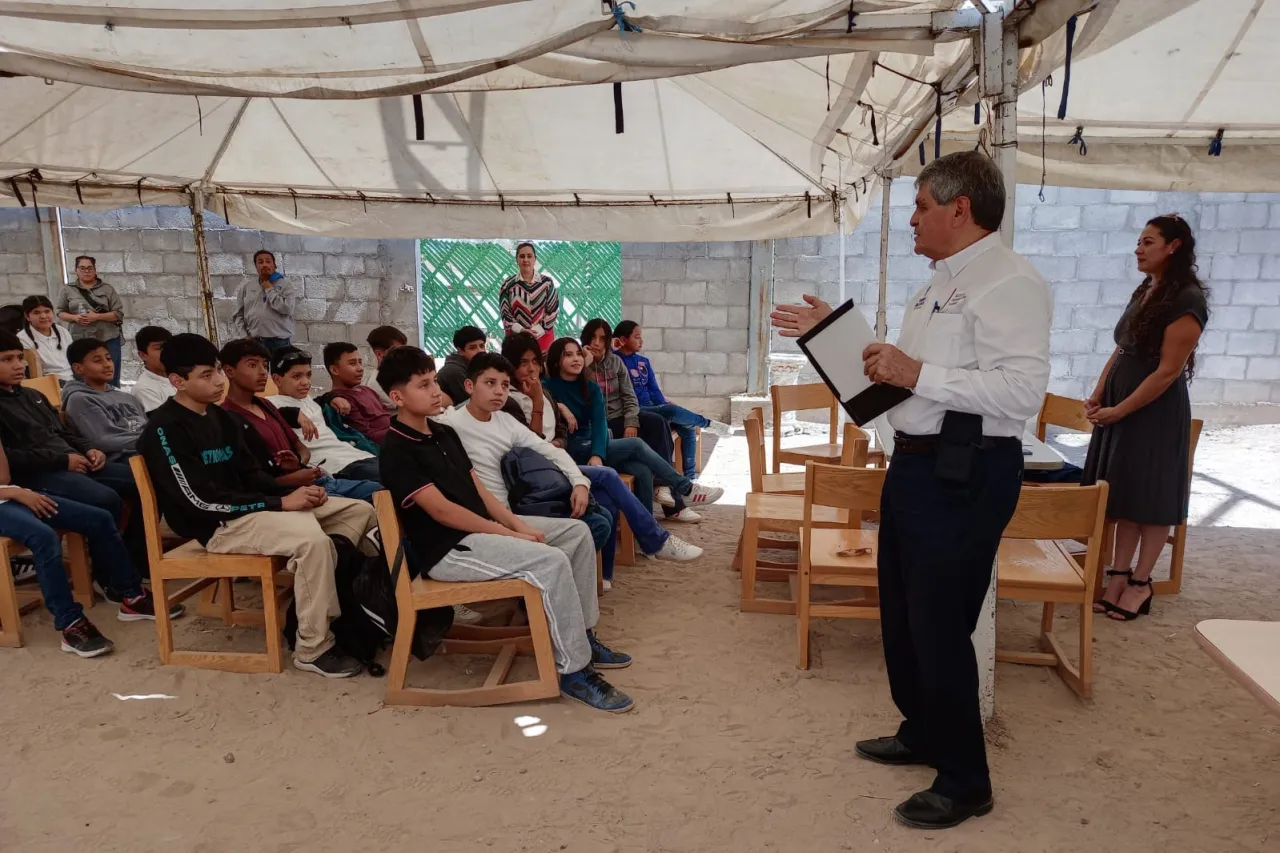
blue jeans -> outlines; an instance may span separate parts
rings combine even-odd
[[[57,512],[47,520],[40,519],[26,507],[12,500],[0,505],[0,534],[12,538],[29,548],[33,554],[38,581],[46,606],[53,615],[55,630],[64,630],[84,615],[81,605],[74,600],[63,561],[60,535],[54,529],[81,534],[86,538],[95,574],[102,585],[126,597],[134,597],[142,593],[139,575],[117,530],[115,521],[107,511],[63,497],[56,497]]]
[[[696,475],[700,461],[697,456],[697,428],[705,428],[711,425],[710,420],[679,405],[668,403],[656,406],[642,406],[640,411],[659,415],[669,422],[672,428],[681,439],[683,469],[687,475]]]
[[[379,483],[366,480],[356,480],[338,479],[329,474],[315,480],[315,484],[323,486],[328,495],[363,500],[372,504],[372,495],[384,487]]]
[[[122,516],[123,503],[128,500],[135,509],[128,527],[121,533],[134,565],[140,571],[149,575],[144,526],[138,510],[140,506],[137,491],[129,464],[109,461],[101,470],[84,474],[67,471],[48,471],[21,477],[19,485],[48,494],[56,500],[66,498],[108,511],[118,527]]]
[[[291,339],[286,337],[260,337],[254,336],[253,339],[265,346],[273,356],[277,350],[291,346]]]
[[[616,527],[614,518],[603,506],[586,512],[581,519],[590,529],[594,547],[601,553],[602,574],[605,579],[612,581],[616,546]]]
[[[617,517],[625,516],[643,553],[651,555],[657,553],[665,546],[670,534],[658,525],[652,514],[620,479],[616,471],[606,467],[580,466],[581,472],[591,480],[593,495],[601,506]]]
[[[109,384],[113,387],[117,388],[121,387],[122,347],[122,340],[119,336],[105,341],[105,343],[114,365],[114,371],[113,378]]]
[[[679,506],[681,496],[688,495],[692,490],[692,481],[678,473],[671,464],[656,453],[639,438],[609,439],[604,460],[606,466],[635,477],[635,495],[647,512],[652,512],[654,482],[671,487]],[[568,450],[578,465],[587,464],[591,455],[590,440],[575,440],[571,437]]]

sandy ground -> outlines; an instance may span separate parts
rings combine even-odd
[[[150,623],[119,624],[105,603],[90,613],[118,644],[116,655],[86,662],[61,653],[47,614],[27,616],[28,647],[0,652],[0,851],[483,851],[1054,851],[1280,851],[1280,725],[1212,664],[1191,639],[1195,622],[1210,617],[1275,618],[1280,614],[1280,517],[1275,427],[1254,427],[1206,435],[1192,514],[1206,524],[1191,531],[1183,595],[1156,601],[1151,619],[1097,625],[1095,700],[1082,703],[1048,669],[999,665],[996,716],[988,737],[998,804],[994,814],[945,833],[921,833],[895,825],[889,808],[931,780],[927,770],[876,767],[853,756],[854,739],[891,732],[896,724],[874,624],[816,623],[814,669],[796,671],[790,618],[737,613],[737,575],[728,569],[740,523],[745,461],[741,437],[720,442],[706,477],[730,485],[730,494],[688,538],[708,548],[708,557],[689,566],[647,562],[621,573],[603,604],[602,636],[637,659],[613,680],[637,698],[637,711],[617,718],[558,701],[485,709],[391,709],[381,705],[384,682],[368,677],[334,683],[291,670],[280,676],[247,676],[159,667]],[[1001,644],[1031,643],[1039,609],[1000,603]],[[184,627],[185,640],[225,644],[227,629],[193,618]],[[414,679],[465,677],[455,659],[416,664]],[[234,645],[252,645],[254,632],[235,628]]]

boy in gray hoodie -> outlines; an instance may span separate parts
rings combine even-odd
[[[62,408],[78,432],[105,453],[109,462],[120,462],[137,453],[137,442],[147,422],[147,415],[141,403],[132,395],[110,385],[114,377],[114,364],[105,343],[94,338],[84,338],[73,342],[67,349],[68,362],[77,378],[62,388]]]

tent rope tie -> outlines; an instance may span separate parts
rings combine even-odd
[[[289,187],[289,191],[292,198],[294,210],[294,215],[296,221],[299,215],[298,202],[298,197],[296,191]]]
[[[621,0],[621,2],[613,2],[611,0],[610,5],[611,11],[621,38],[626,33],[640,33],[644,31],[629,21],[623,7],[629,7],[633,12],[636,8],[635,3],[630,0]]]
[[[84,204],[82,189],[80,185],[80,180],[76,179],[73,183],[80,204]]]
[[[17,184],[16,178],[10,178],[9,182],[12,192],[22,207],[27,207],[26,202]]]
[[[1073,51],[1077,24],[1077,16],[1073,15],[1067,22],[1066,31],[1066,48],[1063,77],[1063,88],[1057,116],[1059,120],[1064,120],[1067,113]]]
[[[1083,126],[1077,126],[1075,134],[1069,139],[1067,144],[1070,146],[1079,146],[1078,156],[1087,156],[1087,145],[1083,135]]]
[[[1053,78],[1050,74],[1042,82],[1042,123],[1041,146],[1042,168],[1041,182],[1038,197],[1041,203],[1045,202],[1045,187],[1047,180],[1046,132],[1047,122],[1047,88],[1053,87]]]
[[[856,0],[850,0],[847,18],[847,25],[846,34],[851,33],[856,26],[856,20],[857,13],[855,9],[855,4]]]
[[[203,137],[203,117],[202,108],[200,103],[199,96],[194,96],[197,109],[198,119],[198,127],[199,135]]]
[[[812,218],[812,202],[811,195],[810,191],[806,190],[805,195],[806,206],[807,214],[807,218]],[[16,185],[15,188],[16,191]]]
[[[974,103],[974,114],[973,123],[976,127],[981,124],[981,102],[980,100]]]
[[[934,147],[934,159],[941,158],[942,119],[943,121],[942,94],[941,86],[935,84],[934,88],[935,92],[935,108],[936,116],[935,120]]]
[[[136,191],[138,199],[139,205],[143,207],[144,203],[142,193],[142,189],[145,178],[140,178],[136,185]]]
[[[921,166],[924,166],[926,163],[925,144],[923,140],[922,140],[919,145],[918,151],[919,155],[919,161]]]
[[[36,218],[37,224],[43,224],[43,220],[40,211],[40,207],[38,202],[37,185],[34,179],[28,178],[31,182],[32,199],[32,203]],[[38,173],[33,170],[33,174],[38,177]]]
[[[413,94],[412,101],[414,115],[415,135],[416,141],[425,141],[425,125],[423,101],[421,94]]]
[[[1219,128],[1215,136],[1209,143],[1208,152],[1209,156],[1221,157],[1224,133],[1225,128]]]
[[[574,193],[573,195],[576,207],[581,207],[581,201],[578,193]]]
[[[612,85],[612,91],[614,107],[615,129],[615,134],[619,135],[624,133],[625,127],[624,112],[622,96],[622,86],[621,82],[614,82]]]
[[[734,202],[731,193],[726,193],[728,203],[731,209],[731,218],[736,218],[736,212],[734,206]]]

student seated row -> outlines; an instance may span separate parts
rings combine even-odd
[[[337,478],[312,461],[309,449],[294,432],[295,425],[309,433],[318,434],[318,426],[295,406],[287,410],[293,418],[292,424],[271,401],[260,396],[266,387],[270,354],[265,345],[252,338],[244,338],[227,343],[219,353],[219,359],[229,384],[223,406],[243,429],[246,446],[260,466],[281,485],[293,488],[314,485],[322,487],[329,495],[371,501],[373,493],[382,489],[379,483],[366,480]]]
[[[632,709],[634,701],[608,683],[596,670],[630,666],[631,657],[607,648],[593,631],[599,615],[596,587],[595,552],[590,533],[581,520],[517,517],[484,486],[455,430],[437,420],[443,408],[433,359],[417,347],[403,346],[386,354],[378,371],[378,382],[398,409],[380,455],[383,482],[391,492],[412,551],[411,570],[448,583],[516,578],[540,588],[550,629],[562,695],[597,709],[618,713]]]
[[[116,520],[105,510],[62,496],[57,497],[11,484],[8,458],[0,446],[0,535],[12,539],[30,549],[45,606],[53,616],[55,630],[61,633],[61,649],[87,659],[112,652],[114,646],[84,614],[83,608],[73,597],[63,559],[60,530],[80,534],[86,539],[95,579],[119,602],[118,621],[155,620],[154,602],[150,592],[143,590],[140,573],[133,563],[117,528]],[[180,603],[170,610],[171,619],[181,617],[186,609]]]
[[[340,614],[334,573],[338,554],[329,535],[341,535],[367,554],[378,551],[366,535],[377,526],[374,508],[367,502],[327,495],[323,487],[312,485],[293,487],[281,485],[260,467],[246,447],[243,430],[219,404],[227,381],[220,370],[217,347],[197,334],[178,334],[164,344],[161,358],[176,394],[152,413],[139,443],[165,519],[177,535],[197,540],[212,553],[283,556],[294,575],[294,593],[298,622],[294,667],[329,677],[349,677],[361,671],[361,664],[342,653],[336,646],[329,622]]]

